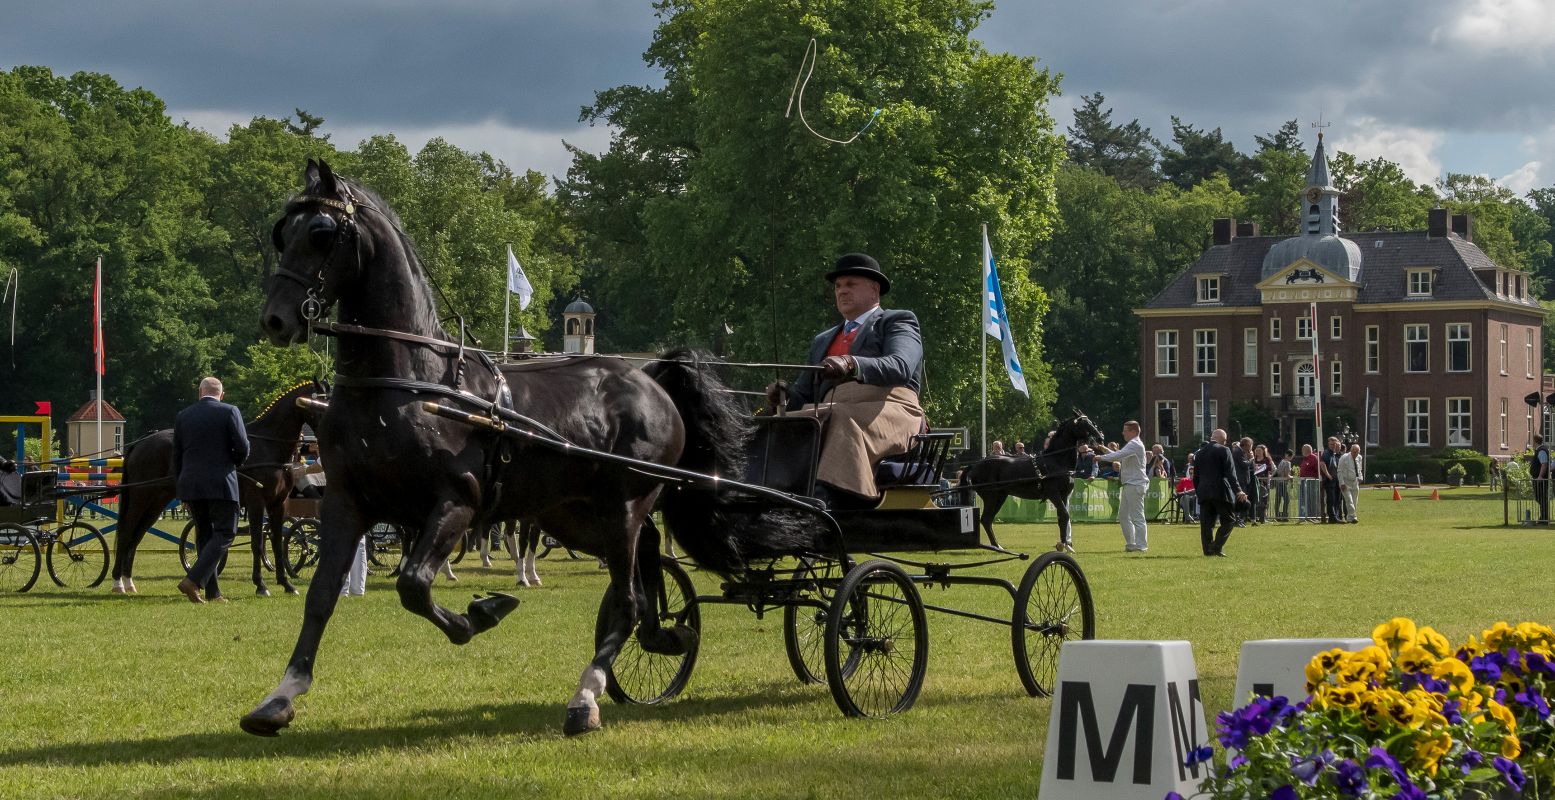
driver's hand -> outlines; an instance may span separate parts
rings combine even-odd
[[[773,382],[766,387],[765,391],[767,400],[770,406],[774,409],[779,409],[783,407],[788,388],[784,381],[779,380]]]
[[[820,363],[823,378],[830,380],[835,380],[852,376],[854,371],[854,362],[851,356],[845,355],[841,356],[829,356]]]

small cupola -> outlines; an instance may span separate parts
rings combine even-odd
[[[579,296],[566,307],[563,312],[564,338],[563,353],[593,354],[595,350],[594,308]]]

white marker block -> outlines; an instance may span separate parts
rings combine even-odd
[[[1305,669],[1315,655],[1336,648],[1355,652],[1374,643],[1370,638],[1333,638],[1329,639],[1275,639],[1244,642],[1241,649],[1237,681],[1232,703],[1235,709],[1247,704],[1251,695],[1271,697],[1284,695],[1292,704],[1307,697]]]
[[[1041,800],[1160,800],[1171,790],[1190,797],[1209,773],[1209,764],[1186,765],[1191,752],[1210,741],[1191,646],[1187,641],[1140,641],[1096,640],[1065,642],[1061,655],[1051,712],[1040,791]]]

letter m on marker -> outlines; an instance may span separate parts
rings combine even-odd
[[[1153,745],[1155,686],[1146,684],[1128,684],[1109,740],[1103,748],[1090,683],[1066,681],[1060,687],[1061,705],[1060,709],[1057,778],[1063,780],[1075,780],[1077,750],[1076,741],[1083,728],[1093,780],[1099,783],[1114,783],[1130,730],[1134,732],[1134,754],[1132,783],[1147,785],[1151,782],[1151,758]]]

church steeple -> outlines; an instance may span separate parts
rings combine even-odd
[[[1302,198],[1304,211],[1302,232],[1309,235],[1337,235],[1340,231],[1338,216],[1338,205],[1339,191],[1332,185],[1329,167],[1323,143],[1323,133],[1319,131],[1317,144],[1307,176],[1307,187]]]

